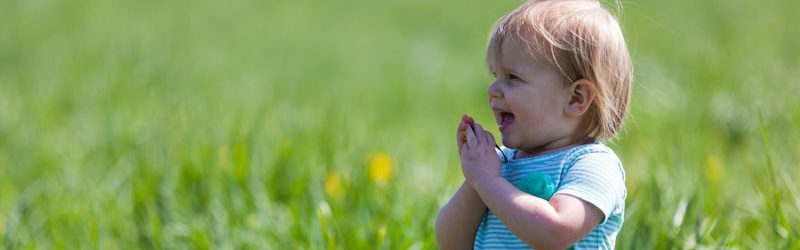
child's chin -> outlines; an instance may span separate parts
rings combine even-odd
[[[516,144],[510,137],[510,136],[503,135],[502,138],[502,145],[508,148],[510,148],[515,149],[517,145]]]

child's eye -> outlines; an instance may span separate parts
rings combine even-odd
[[[509,74],[508,78],[510,79],[508,80],[520,80],[522,79],[517,76],[518,75],[513,74]]]

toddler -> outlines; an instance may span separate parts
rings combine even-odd
[[[441,249],[567,249],[613,249],[616,237],[622,225],[626,194],[624,169],[616,154],[602,142],[613,138],[620,128],[629,103],[632,78],[631,60],[618,22],[597,0],[532,0],[502,17],[493,29],[486,54],[488,67],[495,79],[488,89],[489,103],[499,127],[504,147],[497,151],[494,137],[469,116],[463,116],[457,130],[457,143],[465,181],[450,200],[441,210],[436,221],[436,239]]]

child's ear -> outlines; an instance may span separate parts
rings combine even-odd
[[[594,82],[586,79],[579,79],[571,84],[569,87],[570,95],[570,99],[568,104],[565,108],[565,114],[570,117],[577,117],[581,116],[587,112],[596,96],[597,91],[595,87]]]

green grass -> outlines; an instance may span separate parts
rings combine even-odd
[[[485,93],[490,79],[482,59],[490,24],[521,1],[280,1],[32,1],[0,0],[0,239],[0,249],[253,248],[283,249],[292,248],[399,249],[435,248],[433,222],[438,210],[462,181],[454,140],[455,128],[461,113],[468,113],[484,124],[492,124]],[[616,245],[622,249],[683,248],[800,249],[799,143],[800,43],[798,1],[677,1],[625,1],[622,21],[634,59],[636,80],[631,113],[621,136],[610,144],[623,159],[627,173],[628,196],[625,223]],[[392,158],[393,173],[387,182],[375,182],[368,174],[371,154],[386,153]],[[325,191],[328,176],[340,176],[339,195]]]

